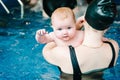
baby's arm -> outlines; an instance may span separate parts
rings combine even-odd
[[[48,33],[45,29],[41,29],[36,31],[36,36],[35,37],[37,42],[44,44],[50,42],[54,41],[53,40],[51,36],[52,34],[52,32],[48,34]]]

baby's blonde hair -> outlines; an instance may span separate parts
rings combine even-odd
[[[56,17],[62,20],[67,19],[65,18],[70,18],[71,17],[75,23],[76,21],[75,16],[73,11],[71,11],[73,10],[68,7],[61,7],[59,8],[58,8],[53,12],[51,17],[51,21],[54,22],[54,18]]]

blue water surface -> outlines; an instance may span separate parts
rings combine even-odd
[[[52,30],[49,23],[50,21],[51,20],[42,17],[40,13],[29,12],[28,10],[27,14],[24,15],[24,19],[20,19],[19,12],[13,15],[2,16],[0,24],[0,45],[0,80],[59,80],[59,73],[58,69],[54,66],[50,64],[45,61],[42,55],[42,49],[44,45],[42,44],[37,43],[35,39],[35,31],[41,28],[45,28],[49,31],[53,31]]]
[[[50,26],[50,19],[42,17],[41,12],[37,13],[32,12],[28,11],[27,10],[25,14],[23,19],[20,19],[20,15],[19,11],[13,11],[17,14],[12,14],[0,17],[0,58],[0,80],[59,80],[59,75],[60,73],[57,67],[50,64],[45,61],[42,54],[42,48],[45,46],[42,44],[40,44],[36,42],[35,38],[35,34],[36,30],[41,29],[39,28],[44,28],[48,30],[48,32],[52,31],[52,30]],[[114,68],[110,69],[107,69],[104,73],[104,74],[103,78],[106,80],[119,80],[120,74],[120,58],[119,56],[117,63],[117,64]],[[120,35],[119,37],[120,29],[120,22],[118,21],[112,25],[110,26],[112,26],[107,32],[105,35],[107,37],[116,40],[119,44],[120,46]]]

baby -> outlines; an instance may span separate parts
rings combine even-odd
[[[71,45],[75,47],[81,44],[83,40],[84,36],[84,34],[82,30],[77,30],[76,21],[75,16],[73,12],[70,8],[66,7],[62,7],[58,8],[52,13],[51,20],[53,31],[53,32],[48,33],[45,29],[41,29],[36,32],[36,36],[35,37],[37,41],[38,42],[43,44],[51,42],[55,42],[57,46],[63,46],[67,45],[65,46]]]

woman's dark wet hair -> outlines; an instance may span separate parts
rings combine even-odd
[[[93,0],[89,5],[86,11],[85,18],[88,24],[92,27],[97,30],[104,30],[108,28],[113,22],[116,16],[117,11],[115,3],[114,4],[113,0]]]
[[[50,18],[51,16],[53,11],[58,8],[61,7],[68,7],[72,9],[76,7],[77,5],[77,1],[75,0],[43,0],[43,8],[46,13]]]

